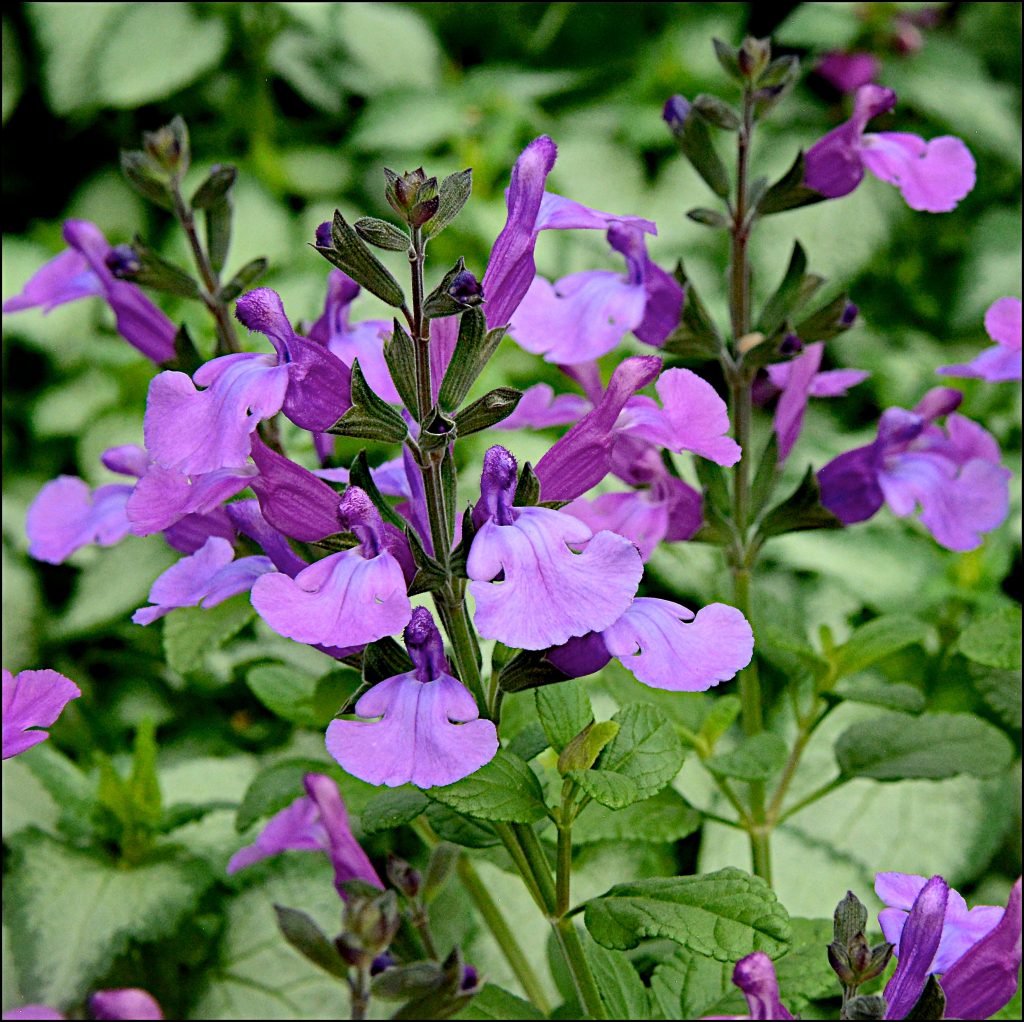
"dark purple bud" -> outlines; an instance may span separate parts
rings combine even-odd
[[[442,673],[449,673],[450,669],[445,657],[442,639],[429,610],[420,606],[414,610],[404,633],[405,644],[415,667],[416,674],[420,681],[426,683],[434,680]]]
[[[859,307],[852,302],[847,302],[840,317],[840,322],[842,326],[847,327],[851,326],[856,319],[859,313]]]
[[[338,516],[343,528],[355,534],[360,541],[362,555],[368,559],[376,557],[381,551],[383,543],[383,522],[379,512],[365,491],[355,486],[348,486],[338,506]]]
[[[464,992],[475,990],[479,983],[479,974],[475,967],[471,965],[466,965],[463,967],[462,980],[459,988]]]
[[[836,974],[841,983],[845,986],[854,986],[857,976],[851,965],[847,951],[840,943],[834,942],[828,946],[827,953],[830,966]]]
[[[317,227],[316,232],[316,247],[329,248],[333,246],[330,222],[324,222]]]
[[[796,333],[788,332],[784,337],[779,346],[779,353],[783,355],[794,355],[798,354],[802,351],[804,346],[802,340]]]
[[[141,271],[142,264],[138,254],[132,246],[127,244],[121,244],[112,248],[105,258],[105,264],[114,276],[120,279],[131,279]]]
[[[390,952],[384,952],[373,959],[370,968],[370,976],[376,976],[395,965],[398,962]]]
[[[455,277],[448,288],[448,294],[456,301],[465,306],[470,307],[482,304],[484,300],[483,287],[473,273],[467,270],[462,270]]]
[[[672,96],[665,102],[663,110],[663,118],[674,135],[678,136],[684,128],[693,105],[681,95],[677,94]]]

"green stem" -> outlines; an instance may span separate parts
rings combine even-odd
[[[528,891],[542,913],[549,916],[549,908],[528,860],[511,825],[506,823],[493,823],[494,828],[509,854],[521,876]]]
[[[351,1019],[360,1022],[366,1018],[370,997],[370,980],[368,966],[358,966],[350,972],[351,1006]]]
[[[585,1015],[594,1019],[609,1019],[582,943],[571,918],[564,917],[552,923],[556,939],[570,970],[576,992]]]
[[[850,778],[840,775],[816,789],[781,813],[776,821],[776,825],[782,823],[809,805],[831,793],[847,782]]]
[[[547,1016],[552,1009],[543,985],[516,939],[507,922],[468,858],[463,855],[459,857],[456,869],[461,881],[530,1001]]]

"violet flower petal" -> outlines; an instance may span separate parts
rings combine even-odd
[[[822,77],[839,92],[852,93],[862,86],[871,83],[877,76],[882,68],[880,62],[874,54],[863,52],[846,53],[838,51],[833,51],[824,55],[815,68],[816,73]]]
[[[788,363],[789,371],[775,413],[773,425],[778,441],[778,455],[780,463],[785,461],[800,435],[808,400],[824,354],[824,343],[818,342],[806,346],[803,352]]]
[[[606,647],[601,633],[593,632],[584,636],[571,639],[566,643],[548,650],[545,655],[547,660],[565,674],[569,679],[588,676],[602,669],[610,661],[611,656]]]
[[[602,631],[606,648],[641,682],[651,687],[677,691],[702,691],[731,678],[751,661],[754,643],[751,627],[740,610],[723,604],[710,604],[695,614],[682,605],[661,599],[637,598],[616,622]]]
[[[217,508],[226,500],[246,488],[257,471],[254,466],[221,469],[193,477],[153,464],[138,482],[127,501],[126,512],[133,534],[143,536],[167,529],[189,514],[205,514]]]
[[[841,454],[823,467],[818,474],[822,505],[846,525],[868,520],[879,511],[885,502],[885,496],[879,483],[879,474],[881,467],[881,450],[877,442]]]
[[[520,508],[514,524],[500,525],[488,520],[475,535],[467,561],[467,574],[473,580],[469,587],[476,602],[476,623],[480,634],[519,649],[541,649],[565,643],[571,637],[602,630],[619,618],[629,605],[642,575],[642,560],[632,542],[607,531],[593,535],[589,527],[571,516],[545,508]],[[569,546],[585,546],[581,553],[573,553]],[[503,573],[503,580],[494,582]]]
[[[293,577],[309,565],[294,552],[284,535],[268,523],[261,513],[259,502],[253,499],[232,502],[225,509],[227,517],[235,530],[259,545],[277,569]]]
[[[12,313],[38,307],[42,309],[44,314],[61,305],[85,297],[103,295],[103,287],[98,276],[92,271],[83,255],[73,248],[68,248],[46,263],[27,281],[21,292],[3,303],[2,312]]]
[[[614,224],[630,225],[645,233],[657,235],[655,222],[636,216],[614,214],[593,209],[575,201],[550,192],[544,192],[536,218],[536,230],[549,230],[588,229],[605,230]]]
[[[133,443],[106,449],[101,456],[102,464],[111,471],[138,479],[145,475],[151,463],[148,453],[144,447]]]
[[[157,1001],[146,991],[136,988],[123,988],[95,992],[89,999],[89,1007],[93,1018],[97,1020],[163,1020],[164,1015]]]
[[[608,531],[629,539],[637,548],[644,563],[648,560],[656,547],[665,537],[669,526],[669,507],[667,503],[654,497],[650,491],[633,491],[602,494],[593,499],[580,497],[560,509],[562,513],[571,515],[587,525],[594,533]]]
[[[335,720],[328,727],[326,739],[328,751],[350,774],[368,782],[393,787],[408,783],[424,788],[450,784],[474,772],[493,758],[499,745],[494,723],[479,719],[479,710],[469,691],[455,678],[443,673],[425,684],[414,671],[382,681],[362,696],[354,708],[359,717],[379,719],[355,721]]]
[[[80,478],[62,475],[44,485],[28,509],[26,520],[26,530],[29,540],[28,552],[33,558],[53,564],[61,564],[78,549],[91,543],[107,546],[115,545],[128,534],[130,525],[126,512],[126,506],[132,491],[131,485],[111,484],[92,490]]]
[[[525,390],[514,412],[492,428],[504,430],[516,430],[525,428],[540,429],[577,422],[591,407],[590,402],[581,395],[569,394],[556,394],[548,384],[538,383]]]
[[[381,320],[372,320],[354,324],[343,333],[332,335],[327,346],[329,351],[344,364],[351,367],[353,360],[358,359],[360,368],[367,383],[375,394],[391,404],[399,405],[403,403],[392,380],[383,352],[383,341],[392,332],[392,324]]]
[[[765,952],[755,952],[738,961],[733,972],[733,983],[742,990],[747,1001],[750,1013],[748,1017],[753,1020],[792,1020],[793,1016],[781,1003],[778,983],[773,963]]]
[[[941,985],[946,996],[946,1014],[948,1018],[988,1018],[1010,1001],[1016,992],[1021,961],[1021,881],[1019,877],[1011,891],[1002,919],[990,932],[971,948],[942,976]]]
[[[661,369],[662,360],[654,355],[627,358],[615,369],[608,386],[595,408],[567,432],[540,460],[535,467],[544,500],[571,500],[581,495],[601,481],[608,471],[616,421],[630,396],[654,380]]]
[[[2,1016],[3,1020],[40,1020],[65,1020],[66,1017],[55,1009],[45,1005],[33,1004],[7,1010]]]
[[[233,543],[235,536],[235,531],[224,507],[219,507],[202,514],[195,513],[186,515],[174,524],[164,530],[164,539],[172,549],[184,554],[194,554],[210,537],[219,537]]]
[[[948,898],[949,887],[941,876],[934,876],[926,883],[915,900],[903,930],[901,941],[902,952],[895,972],[886,985],[884,993],[887,1004],[886,1019],[902,1019],[916,1003],[924,987],[940,942]]]
[[[47,739],[50,735],[44,730],[28,730],[48,727],[55,722],[68,702],[80,696],[81,692],[76,684],[56,671],[48,669],[23,671],[15,676],[6,669],[2,670],[2,758],[6,759],[21,753]]]
[[[926,141],[915,135],[904,133],[882,133],[864,136],[861,143],[861,158],[865,167],[882,180],[899,188],[902,196],[911,209],[936,213],[949,212],[973,189],[977,177],[974,158],[962,140],[953,136],[943,136]]]
[[[1005,297],[999,299],[988,308],[985,317],[985,329],[996,345],[983,351],[970,363],[942,367],[936,371],[941,375],[984,379],[990,382],[1001,382],[1021,379],[1022,374],[1021,361],[1022,337],[1021,300],[1011,297]]]
[[[411,612],[402,567],[390,552],[383,550],[375,558],[365,558],[358,547],[326,557],[302,570],[293,578],[278,571],[258,578],[252,590],[252,604],[270,627],[282,635],[304,643],[343,647],[360,645],[397,633],[408,622]]]

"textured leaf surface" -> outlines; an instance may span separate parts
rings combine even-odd
[[[361,817],[364,833],[371,834],[406,824],[417,818],[431,804],[421,790],[410,785],[406,785],[379,793],[372,798],[364,808]]]
[[[705,762],[707,769],[718,776],[748,781],[768,780],[782,768],[788,755],[787,743],[778,735],[767,732],[747,738],[732,751],[709,757]]]
[[[573,841],[577,845],[603,841],[635,841],[655,843],[676,841],[691,834],[700,826],[701,816],[675,789],[667,788],[653,796],[616,811],[596,802],[588,806],[580,815],[573,827]]]
[[[539,782],[530,767],[521,759],[505,750],[499,750],[494,759],[473,774],[451,785],[429,789],[427,793],[429,797],[459,812],[479,819],[504,822],[533,823],[545,815],[544,797]]]
[[[186,674],[201,667],[206,654],[220,647],[245,627],[256,615],[247,594],[242,593],[212,608],[180,608],[171,612],[164,621],[163,630],[164,651],[169,666],[180,674]]]
[[[960,636],[959,645],[960,651],[971,660],[989,667],[1020,671],[1022,664],[1022,617],[1020,607],[1008,607],[980,617],[971,623]]]
[[[594,719],[592,708],[584,686],[579,680],[573,680],[537,689],[535,693],[538,715],[552,748],[560,752],[568,742]]]

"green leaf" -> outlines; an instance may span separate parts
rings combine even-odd
[[[971,663],[968,673],[973,684],[987,704],[1007,726],[1020,730],[1022,722],[1022,696],[1020,671],[987,668]]]
[[[608,949],[587,938],[584,942],[585,951],[597,984],[601,999],[611,1019],[644,1019],[650,1015],[650,1007],[646,987],[628,957],[620,951]]]
[[[808,468],[800,484],[785,498],[768,511],[761,520],[758,527],[758,534],[764,539],[792,532],[823,528],[837,529],[842,527],[838,519],[821,504],[819,483],[812,467]]]
[[[699,735],[703,739],[708,749],[713,749],[720,738],[725,734],[741,713],[742,705],[740,698],[734,695],[724,695],[716,698],[700,726]]]
[[[410,785],[405,785],[400,787],[387,790],[371,798],[363,810],[361,820],[364,833],[368,835],[400,826],[411,822],[423,813],[431,803],[421,790]]]
[[[297,725],[313,728],[323,729],[363,683],[359,672],[352,669],[338,669],[319,679],[291,665],[267,664],[250,669],[246,676],[246,683],[260,702],[276,715]]]
[[[782,737],[769,731],[745,739],[734,749],[728,752],[712,756],[704,761],[704,766],[717,776],[737,779],[748,782],[769,780],[784,766],[788,755],[788,745]]]
[[[200,668],[207,654],[221,647],[245,627],[256,616],[247,593],[243,593],[211,608],[180,608],[172,611],[165,619],[163,631],[163,646],[168,665],[179,674],[187,674]]]
[[[615,886],[602,896],[589,902],[585,914],[586,925],[594,938],[605,947],[623,950],[635,947],[645,938],[668,938],[693,950],[721,961],[735,961],[755,951],[762,951],[773,957],[779,957],[789,947],[791,932],[789,918],[766,882],[734,868],[727,868],[711,874],[645,880]]]
[[[878,780],[896,780],[906,778],[942,779],[965,773],[982,778],[1000,774],[1008,768],[1013,758],[1013,746],[1003,732],[980,718],[967,714],[924,714],[916,718],[900,714],[855,724],[843,733],[836,742],[835,751],[842,772],[849,777],[868,777]]]
[[[651,978],[652,997],[666,1019],[696,1019],[715,1014],[727,1015],[744,1013],[748,1010],[741,994],[731,983],[733,965],[695,952],[685,947],[680,947],[673,955],[658,964]]]
[[[0,122],[5,123],[16,107],[22,92],[22,62],[16,36],[9,24],[8,20],[4,17],[2,27],[2,114],[0,114]]]
[[[535,699],[539,718],[552,748],[560,753],[568,743],[573,738],[594,720],[593,710],[584,684],[578,679],[555,685],[548,685],[535,691]]]
[[[959,651],[969,659],[989,667],[1020,671],[1022,666],[1022,620],[1021,607],[1002,607],[996,611],[983,615],[971,622],[961,635],[959,641]]]
[[[455,350],[447,368],[438,396],[441,408],[453,411],[460,406],[463,400],[496,351],[506,333],[504,326],[487,331],[485,317],[481,308],[470,308],[465,311],[460,320],[458,337]]]
[[[804,154],[801,150],[797,155],[793,163],[784,175],[771,185],[756,205],[758,214],[763,216],[775,214],[822,201],[824,197],[819,193],[804,186]]]
[[[806,253],[798,240],[794,245],[787,269],[779,286],[766,302],[758,321],[758,329],[767,336],[772,336],[783,324],[793,311],[798,299],[802,294],[802,285],[804,280],[807,264]]]
[[[149,942],[169,935],[193,908],[212,878],[198,863],[167,860],[126,868],[71,848],[38,831],[28,831],[12,841],[15,862],[5,882],[5,909],[23,993],[32,1001],[57,1004],[77,1002],[107,971],[116,957],[125,952],[131,941]]]
[[[572,771],[567,776],[577,783],[588,795],[602,805],[614,810],[620,810],[642,800],[643,796],[637,784],[632,778],[610,772],[590,769]]]
[[[427,240],[436,236],[454,221],[468,200],[472,189],[472,168],[446,176],[439,186],[440,205],[438,211],[425,228],[424,235]]]
[[[856,629],[850,638],[833,652],[831,657],[835,679],[842,678],[862,671],[876,662],[906,647],[924,643],[931,629],[924,622],[914,617],[893,614],[877,618]]]
[[[912,685],[900,683],[885,684],[861,679],[848,679],[824,694],[826,698],[866,704],[913,714],[921,713],[926,705],[926,700],[922,692]]]
[[[345,985],[323,973],[280,937],[273,905],[285,905],[309,915],[318,927],[329,934],[337,931],[339,922],[338,899],[332,883],[332,870],[326,856],[285,856],[267,865],[268,881],[243,892],[229,902],[216,962],[204,970],[191,1014],[198,1018],[217,1019],[226,1018],[322,1020],[344,1018],[349,1016],[348,995]]]
[[[385,250],[396,251],[407,251],[410,246],[410,239],[407,233],[398,228],[389,222],[371,217],[363,217],[356,221],[353,225],[355,231],[363,240]]]
[[[452,1017],[458,1020],[517,1020],[524,1022],[531,1020],[541,1020],[547,1017],[529,1002],[489,982],[472,1000],[469,1004]]]
[[[685,299],[679,325],[665,341],[664,351],[686,357],[709,359],[717,358],[723,348],[723,343],[715,325],[714,321],[700,297],[693,282],[687,277],[683,263],[679,260],[675,272],[676,279],[685,290]]]
[[[589,770],[605,747],[612,741],[619,731],[619,725],[613,721],[605,721],[598,723],[589,723],[582,731],[569,741],[558,757],[557,770],[564,775],[574,771]]]
[[[492,827],[488,824],[456,812],[444,805],[434,802],[429,805],[426,811],[427,819],[435,833],[444,840],[461,846],[475,848],[485,848],[499,844],[500,840]]]
[[[344,981],[348,980],[349,966],[343,962],[336,948],[316,923],[304,912],[291,908],[274,905],[278,926],[286,941],[312,963],[329,974]]]
[[[499,749],[494,759],[471,775],[451,785],[427,789],[426,794],[431,798],[457,811],[478,819],[501,822],[533,823],[542,818],[546,812],[543,792],[535,775],[527,763],[505,750]]]
[[[131,800],[136,817],[148,827],[155,829],[159,826],[163,816],[162,797],[157,771],[157,748],[154,723],[147,718],[141,722],[136,732],[134,744],[131,775],[128,782]]]
[[[578,845],[602,841],[659,843],[677,841],[696,831],[701,823],[701,815],[673,788],[667,787],[655,795],[617,811],[609,809],[596,801],[585,808],[573,826],[573,842]]]
[[[58,825],[61,832],[73,839],[81,839],[90,835],[92,829],[91,820],[94,801],[94,782],[49,741],[20,754],[18,764],[26,768],[43,787],[60,809]]]
[[[549,747],[549,741],[543,728],[538,721],[531,721],[511,739],[507,746],[509,751],[528,762]]]

